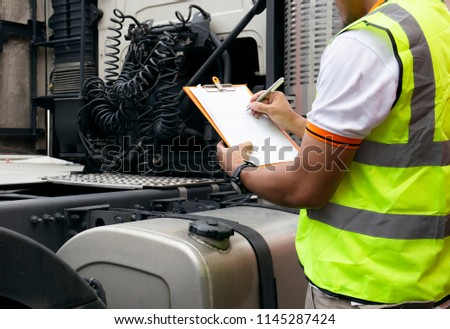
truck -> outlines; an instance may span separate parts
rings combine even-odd
[[[207,0],[53,0],[7,1],[0,16],[1,127],[0,248],[0,306],[12,308],[303,308],[307,283],[296,255],[294,244],[298,210],[274,205],[250,193],[237,193],[218,164],[215,148],[221,137],[182,90],[184,86],[211,84],[213,75],[226,84],[246,84],[252,92],[264,89],[280,77],[286,78],[282,89],[297,112],[305,116],[313,102],[321,54],[331,38],[343,26],[333,2],[324,0],[252,0],[211,1]]]

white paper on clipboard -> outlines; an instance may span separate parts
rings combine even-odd
[[[243,85],[234,85],[232,90],[222,91],[209,89],[199,85],[194,87],[186,87],[184,88],[188,95],[200,109],[216,130],[228,146],[234,146],[244,142],[249,141],[253,144],[254,151],[250,156],[250,160],[258,166],[291,161],[295,158],[298,152],[298,146],[286,133],[282,131],[268,118],[264,115],[256,119],[246,108],[250,101],[251,93],[247,86]]]

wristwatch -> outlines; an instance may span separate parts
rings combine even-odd
[[[239,193],[244,194],[251,192],[247,190],[244,186],[241,181],[240,176],[242,170],[248,167],[256,167],[254,163],[248,162],[244,162],[237,167],[233,173],[230,178],[231,180],[231,184],[234,190]]]

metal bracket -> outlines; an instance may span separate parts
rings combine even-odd
[[[33,24],[31,20],[28,20],[28,24],[23,24],[4,20],[0,20],[0,53],[4,52],[3,51],[3,43],[7,40],[13,36],[21,36],[26,38],[31,39],[33,35]],[[45,22],[36,22],[37,34],[43,39],[45,39]]]
[[[220,208],[220,204],[212,200],[187,200],[183,198],[168,198],[166,199],[152,200],[150,203],[150,209],[155,212],[165,214],[166,216],[170,216],[170,213],[187,213],[203,211],[218,209]]]
[[[110,225],[134,221],[138,221],[151,218],[160,217],[160,216],[141,209],[115,208],[111,208],[107,203],[102,205],[96,205],[66,209],[64,214],[65,220],[64,225],[64,240],[67,241],[77,234],[85,230],[101,226]]]
[[[150,202],[150,210],[130,208],[110,208],[110,204],[104,204],[81,207],[71,208],[65,209],[64,214],[64,241],[67,241],[79,233],[85,230],[101,226],[110,225],[143,220],[168,216],[175,213],[187,213],[219,209],[220,204],[212,200],[201,200],[189,201],[182,198],[169,198],[165,199],[154,200]]]

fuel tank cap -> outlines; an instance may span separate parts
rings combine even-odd
[[[217,240],[223,240],[228,238],[234,234],[234,229],[230,226],[226,224],[211,218],[207,218],[204,220],[199,220],[189,223],[189,232],[201,237],[205,237]]]

